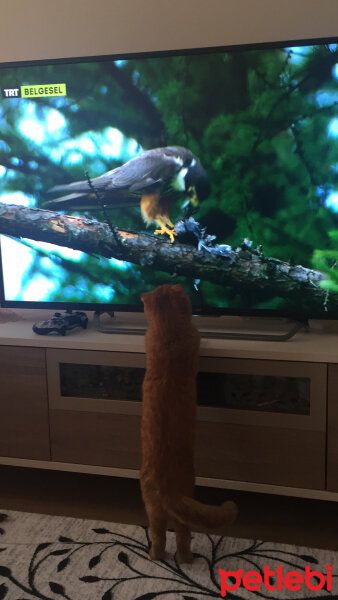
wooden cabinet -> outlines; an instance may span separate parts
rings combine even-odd
[[[327,366],[323,364],[301,362],[212,358],[203,358],[201,362],[201,370],[210,385],[204,397],[209,397],[209,406],[200,407],[196,451],[196,470],[200,476],[285,486],[318,489],[325,489],[326,406]],[[213,377],[218,386],[212,385]]]
[[[200,363],[200,372],[197,380],[198,394],[196,457],[196,476],[325,490],[326,402],[327,366],[322,364],[258,360],[242,360],[202,357]],[[141,386],[145,368],[145,354],[47,349],[50,411],[51,448],[52,460],[76,463],[135,469],[140,467],[140,444]]]
[[[49,388],[51,445],[52,460],[57,461],[113,467],[123,469],[140,469],[140,423],[142,404],[141,386],[145,370],[145,355],[136,353],[104,352],[95,352],[91,351],[47,349],[47,361]]]
[[[338,492],[338,364],[329,364],[328,369],[328,415],[327,450],[327,489],[334,492]]]
[[[197,380],[198,396],[195,460],[197,481],[205,485],[327,499],[338,500],[338,362],[336,352],[338,336],[307,333],[282,344],[216,340],[201,340],[200,368]],[[24,322],[0,326],[0,464],[7,464],[137,477],[140,464],[140,423],[142,407],[141,389],[146,363],[143,336],[104,335],[90,328],[65,337],[48,336],[44,338],[33,335],[30,321]]]
[[[140,416],[89,411],[63,410],[51,409],[51,450],[52,460],[70,463],[76,463],[84,465],[93,465],[123,469],[140,469]]]
[[[50,460],[47,389],[45,350],[40,348],[3,346],[0,347],[0,456],[9,457],[16,457],[45,460]]]

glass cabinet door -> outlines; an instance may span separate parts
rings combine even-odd
[[[145,368],[125,366],[116,366],[96,364],[81,364],[63,362],[59,364],[60,378],[60,392],[63,397],[108,399],[140,402],[142,393],[141,389],[145,372]]]
[[[199,419],[205,420],[278,426],[298,427],[324,431],[326,422],[326,408],[325,403],[327,379],[327,368],[325,364],[299,362],[201,357],[200,369],[197,379],[197,398]]]
[[[145,355],[136,353],[125,353],[94,351],[65,350],[47,349],[47,364],[50,393],[50,406],[55,409],[62,410],[88,411],[140,415],[142,402],[142,384],[145,372]]]

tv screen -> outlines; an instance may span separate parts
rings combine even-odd
[[[331,39],[116,56],[5,64],[0,67],[0,231],[1,237],[2,305],[16,307],[63,307],[128,310],[142,310],[140,295],[163,283],[183,283],[197,313],[261,314],[338,318],[338,38]]]

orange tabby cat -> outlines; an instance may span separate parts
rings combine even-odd
[[[199,358],[199,334],[191,321],[191,304],[181,285],[163,285],[141,296],[149,328],[146,335],[147,368],[143,384],[143,410],[141,426],[142,453],[141,480],[142,495],[149,521],[152,544],[150,557],[155,560],[163,558],[165,553],[166,531],[169,516],[174,519],[178,556],[180,562],[191,562],[192,556],[190,549],[191,530],[208,531],[232,523],[237,515],[237,506],[232,502],[227,502],[219,507],[205,505],[192,499],[194,488],[194,453],[196,394],[196,380]]]

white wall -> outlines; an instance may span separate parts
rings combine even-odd
[[[197,47],[264,41],[297,39],[338,35],[338,0],[0,0],[0,62],[16,60],[85,56],[118,52]]]

